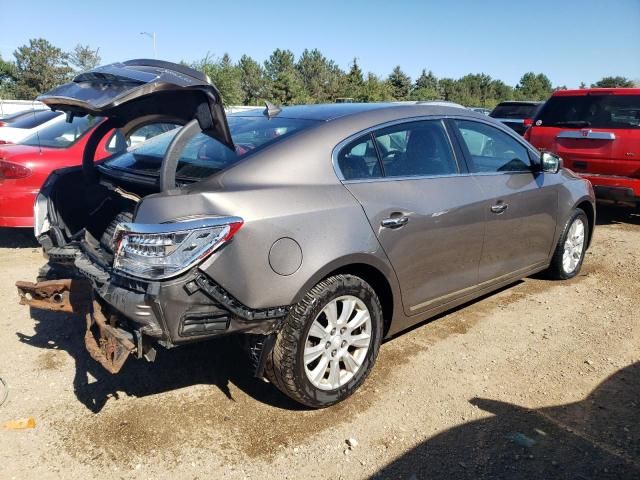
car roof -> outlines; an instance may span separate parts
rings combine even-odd
[[[555,91],[552,96],[584,96],[590,94],[603,94],[626,95],[640,95],[640,88],[588,88],[584,89],[562,90]]]
[[[308,120],[327,121],[339,118],[367,112],[396,109],[414,109],[417,116],[431,113],[438,114],[458,114],[462,110],[469,113],[473,111],[458,106],[450,105],[445,105],[439,102],[429,103],[407,103],[381,102],[379,103],[342,103],[301,105],[280,107],[281,111],[274,116],[277,118],[288,118]],[[253,110],[246,111],[229,114],[228,117],[258,117],[264,115],[264,108],[257,108]]]
[[[496,106],[521,105],[531,105],[533,106],[542,104],[545,101],[524,101],[512,100],[510,101],[504,101],[497,104]]]

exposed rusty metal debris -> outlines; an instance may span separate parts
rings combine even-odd
[[[36,283],[23,281],[16,282],[16,286],[20,297],[20,304],[29,306],[40,309],[80,314],[83,315],[91,308],[92,296],[92,287],[88,281],[80,279],[65,279],[61,280],[54,280],[44,281]]]
[[[136,348],[131,338],[122,330],[117,327],[118,320],[116,315],[111,315],[108,321],[101,305],[93,299],[91,284],[87,280],[71,279],[45,281],[36,283],[21,281],[15,283],[20,297],[20,304],[40,309],[71,313],[84,317],[86,322],[85,345],[90,356],[112,374],[118,373],[131,353],[135,352]]]
[[[113,315],[111,321],[114,326],[108,324],[105,316],[99,303],[94,300],[92,309],[86,315],[86,320],[85,345],[91,357],[99,363],[108,371],[113,374],[118,373],[128,357],[135,349],[135,345],[122,331],[115,327],[117,321]],[[96,339],[92,329],[94,325],[97,326],[99,337]]]

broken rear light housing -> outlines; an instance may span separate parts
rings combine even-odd
[[[147,224],[125,223],[118,225],[114,234],[116,247],[113,267],[117,271],[136,277],[151,280],[163,280],[177,276],[199,263],[232,238],[242,225],[244,221],[238,217],[209,217],[164,224]]]

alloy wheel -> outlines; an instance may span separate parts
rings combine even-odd
[[[372,322],[370,313],[363,301],[354,296],[346,295],[331,300],[315,318],[308,332],[303,353],[303,359],[306,376],[315,387],[322,390],[335,390],[350,381],[359,370],[363,364],[371,344]]]
[[[580,263],[584,249],[585,239],[585,224],[581,218],[576,218],[571,225],[567,234],[564,245],[564,250],[562,262],[563,268],[566,274],[570,274],[574,272]]]

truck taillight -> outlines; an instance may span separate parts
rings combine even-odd
[[[0,179],[19,179],[27,177],[31,174],[31,170],[23,165],[13,163],[2,160],[0,160]]]

